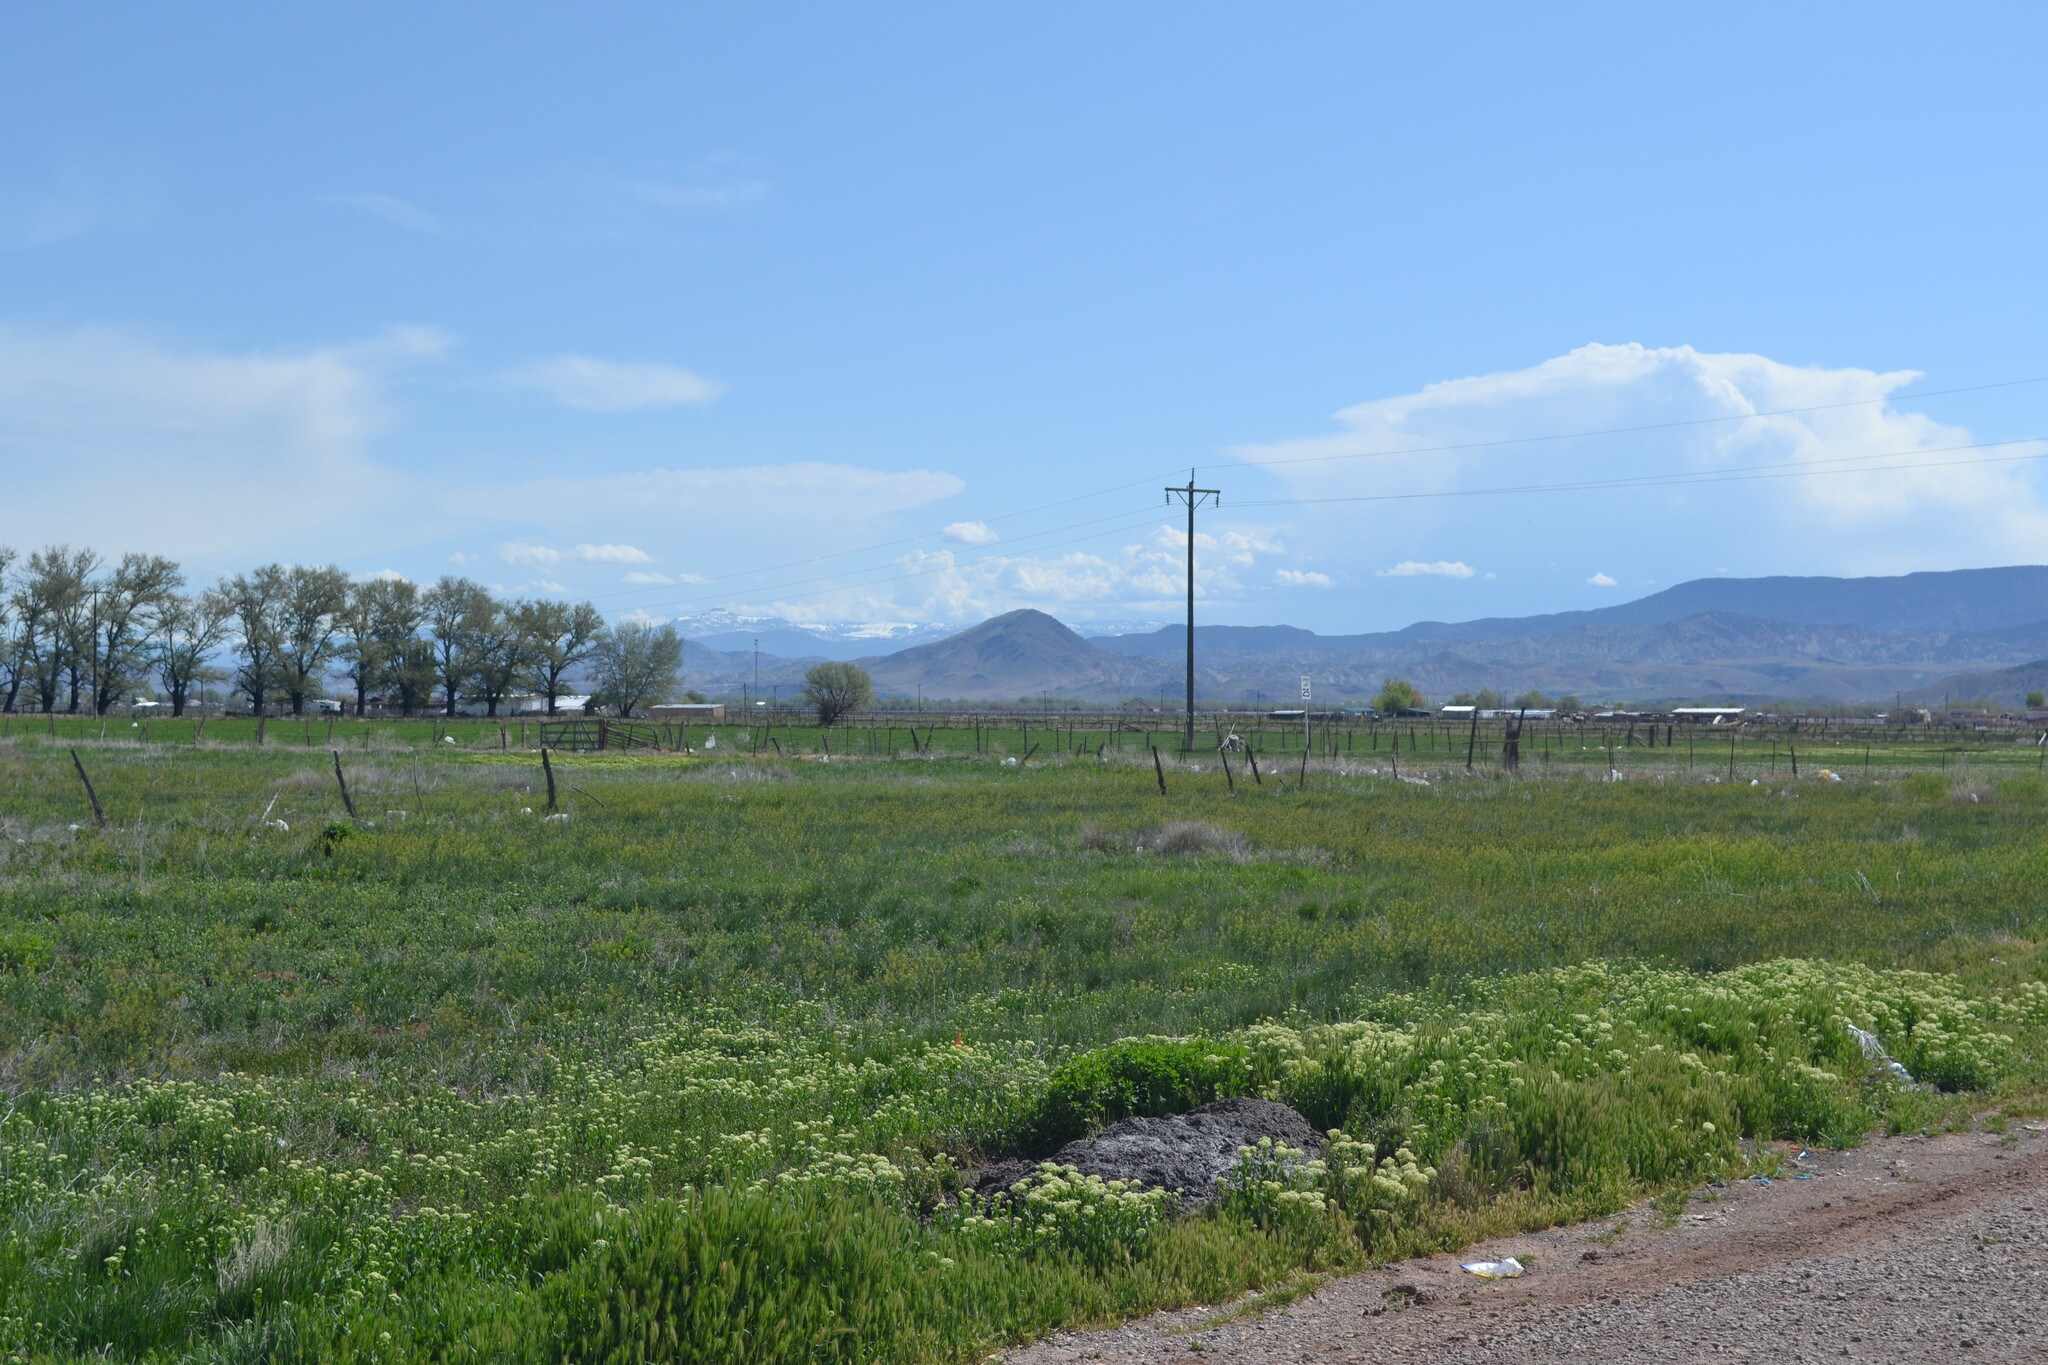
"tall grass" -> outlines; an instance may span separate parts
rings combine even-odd
[[[0,1353],[206,1359],[964,1359],[1002,1341],[1454,1240],[1501,1220],[1567,1217],[1741,1162],[1744,1135],[1842,1143],[1871,1125],[1940,1122],[1961,1104],[2030,1103],[2043,1089],[2043,783],[2024,772],[1766,783],[1398,780],[1312,769],[1309,786],[1224,786],[1220,772],[1174,772],[1163,799],[1147,770],[1082,762],[1002,768],[984,758],[824,763],[563,756],[556,764],[570,820],[548,824],[538,763],[521,754],[345,753],[362,820],[345,822],[324,751],[124,744],[81,748],[113,824],[92,830],[64,747],[18,736],[0,749]],[[1061,1232],[992,1236],[941,1211],[963,1167],[994,1156],[1039,1155],[1092,1124],[1236,1093],[1273,1094],[1377,1154],[1275,1193],[1101,1249]],[[1875,1030],[1907,1067],[1962,1100],[1874,1083],[1844,1025]],[[1372,1181],[1401,1148],[1435,1172],[1399,1199]]]

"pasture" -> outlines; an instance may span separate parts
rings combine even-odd
[[[341,721],[332,732],[358,815],[344,813],[324,723],[222,721],[137,724],[14,718],[0,760],[0,1357],[28,1360],[966,1359],[1051,1328],[1264,1288],[1521,1223],[1548,1223],[1771,1158],[1746,1138],[1846,1143],[1872,1126],[1919,1127],[2036,1108],[2048,1088],[2047,783],[2027,746],[1797,740],[1801,776],[1761,739],[1707,745],[1525,750],[1519,779],[1443,735],[1411,731],[1400,754],[1331,741],[1304,768],[1269,734],[1260,778],[1103,734],[902,729],[820,731],[717,726],[718,747],[691,755],[555,755],[560,819],[549,820],[540,760],[497,726]],[[1315,1168],[1249,1165],[1217,1212],[1172,1221],[1153,1196],[1060,1180],[987,1208],[953,1201],[961,1169],[1001,1155],[1041,1154],[1092,1123],[1234,1093],[1274,1094],[1343,1136]],[[1845,1025],[1872,1030],[1932,1091],[1876,1082]],[[75,749],[109,821],[95,828],[70,751]]]

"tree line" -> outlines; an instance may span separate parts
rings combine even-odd
[[[345,678],[358,716],[373,702],[410,716],[480,702],[490,716],[520,691],[544,697],[552,716],[573,675],[587,675],[593,697],[623,715],[671,697],[682,669],[682,640],[671,624],[607,623],[591,602],[501,598],[470,578],[450,575],[425,588],[395,576],[354,579],[338,567],[270,564],[194,590],[178,564],[162,556],[132,553],[110,562],[92,550],[56,544],[23,555],[0,545],[0,710],[102,714],[155,681],[178,716],[206,683],[226,683],[258,713],[282,706],[296,716],[325,694],[329,676]]]

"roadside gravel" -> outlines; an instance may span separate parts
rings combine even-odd
[[[1008,1353],[1009,1365],[1166,1365],[1204,1361],[1405,1363],[1729,1361],[2048,1361],[2048,1124],[2026,1123],[2003,1135],[1977,1133],[1872,1140],[1850,1152],[1814,1154],[1794,1167],[1807,1176],[1702,1189],[1675,1223],[1645,1205],[1593,1224],[1519,1235],[1333,1282],[1312,1297],[1255,1317],[1220,1308],[1171,1313],[1106,1331],[1063,1335]],[[1460,1262],[1509,1256],[1530,1265],[1521,1278],[1486,1282],[1460,1269]]]

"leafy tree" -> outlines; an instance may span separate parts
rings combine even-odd
[[[19,685],[20,673],[20,658],[18,642],[12,629],[13,621],[12,581],[9,572],[18,555],[12,548],[0,544],[0,689],[0,711],[11,711]]]
[[[682,640],[672,624],[655,625],[643,622],[621,622],[604,631],[598,638],[592,657],[598,697],[622,716],[628,716],[647,705],[664,702],[674,690],[682,665]]]
[[[1404,710],[1425,708],[1427,704],[1425,697],[1414,684],[1404,679],[1385,677],[1380,691],[1374,700],[1373,706],[1381,715],[1394,715]]]
[[[831,726],[844,716],[869,706],[873,699],[872,681],[867,672],[856,664],[845,662],[826,662],[814,666],[805,675],[803,694],[807,704],[817,709],[821,725]]]
[[[1483,688],[1475,695],[1473,704],[1484,710],[1496,710],[1503,708],[1504,702],[1502,694],[1496,690],[1489,688]]]
[[[409,648],[423,643],[419,638],[426,616],[418,586],[405,579],[375,578],[352,584],[339,622],[345,641],[337,653],[344,663],[344,672],[354,686],[356,715],[364,715],[370,688],[385,686]],[[429,669],[424,690],[431,691],[433,674]]]
[[[596,607],[587,601],[573,605],[557,601],[535,601],[522,606],[521,627],[527,652],[527,661],[536,691],[547,698],[547,714],[557,715],[557,699],[565,690],[564,677],[590,655],[605,624]]]
[[[253,712],[263,714],[270,691],[278,684],[288,588],[288,570],[281,564],[271,564],[225,581],[220,590],[229,602],[239,643],[240,661],[234,677],[237,688],[249,697]]]
[[[1514,698],[1512,705],[1518,709],[1541,710],[1555,707],[1555,703],[1539,690],[1532,689]]]
[[[157,617],[157,631],[151,645],[151,660],[171,701],[173,716],[182,716],[194,684],[218,673],[208,667],[207,660],[223,641],[235,612],[232,604],[223,592],[216,590],[193,596],[171,594]]]
[[[2026,693],[2026,707],[2031,710],[2038,710],[2048,706],[2048,695],[2038,689]]]
[[[88,588],[97,597],[89,612],[90,672],[94,687],[93,714],[104,715],[113,704],[148,674],[150,647],[161,626],[161,614],[183,584],[183,573],[175,563],[159,555],[126,554],[104,582]]]
[[[408,717],[417,715],[429,705],[439,676],[435,643],[416,633],[395,644],[384,675],[385,685],[397,695],[402,713]]]
[[[1555,701],[1555,709],[1565,712],[1575,712],[1582,709],[1581,699],[1576,694],[1564,694]]]
[[[478,625],[488,622],[498,606],[483,586],[465,577],[444,576],[424,594],[423,602],[432,631],[437,679],[443,688],[445,713],[450,716],[456,715],[460,695],[475,672]]]
[[[54,712],[68,680],[69,710],[76,711],[89,672],[91,641],[90,597],[93,577],[102,562],[94,552],[57,544],[31,553],[15,582],[10,598],[16,622],[14,688],[25,681],[32,687],[37,708],[46,713]]]
[[[488,716],[496,717],[502,700],[511,692],[527,662],[527,640],[523,626],[524,614],[530,603],[503,604],[492,599],[488,611],[481,611],[470,624],[471,637],[473,693],[485,700]]]
[[[294,566],[287,570],[278,644],[279,684],[287,694],[293,715],[303,714],[306,701],[320,690],[320,680],[335,654],[339,619],[348,602],[349,580],[339,567]]]
[[[1470,692],[1460,692],[1453,695],[1448,704],[1452,706],[1477,706],[1477,701],[1474,694]]]

